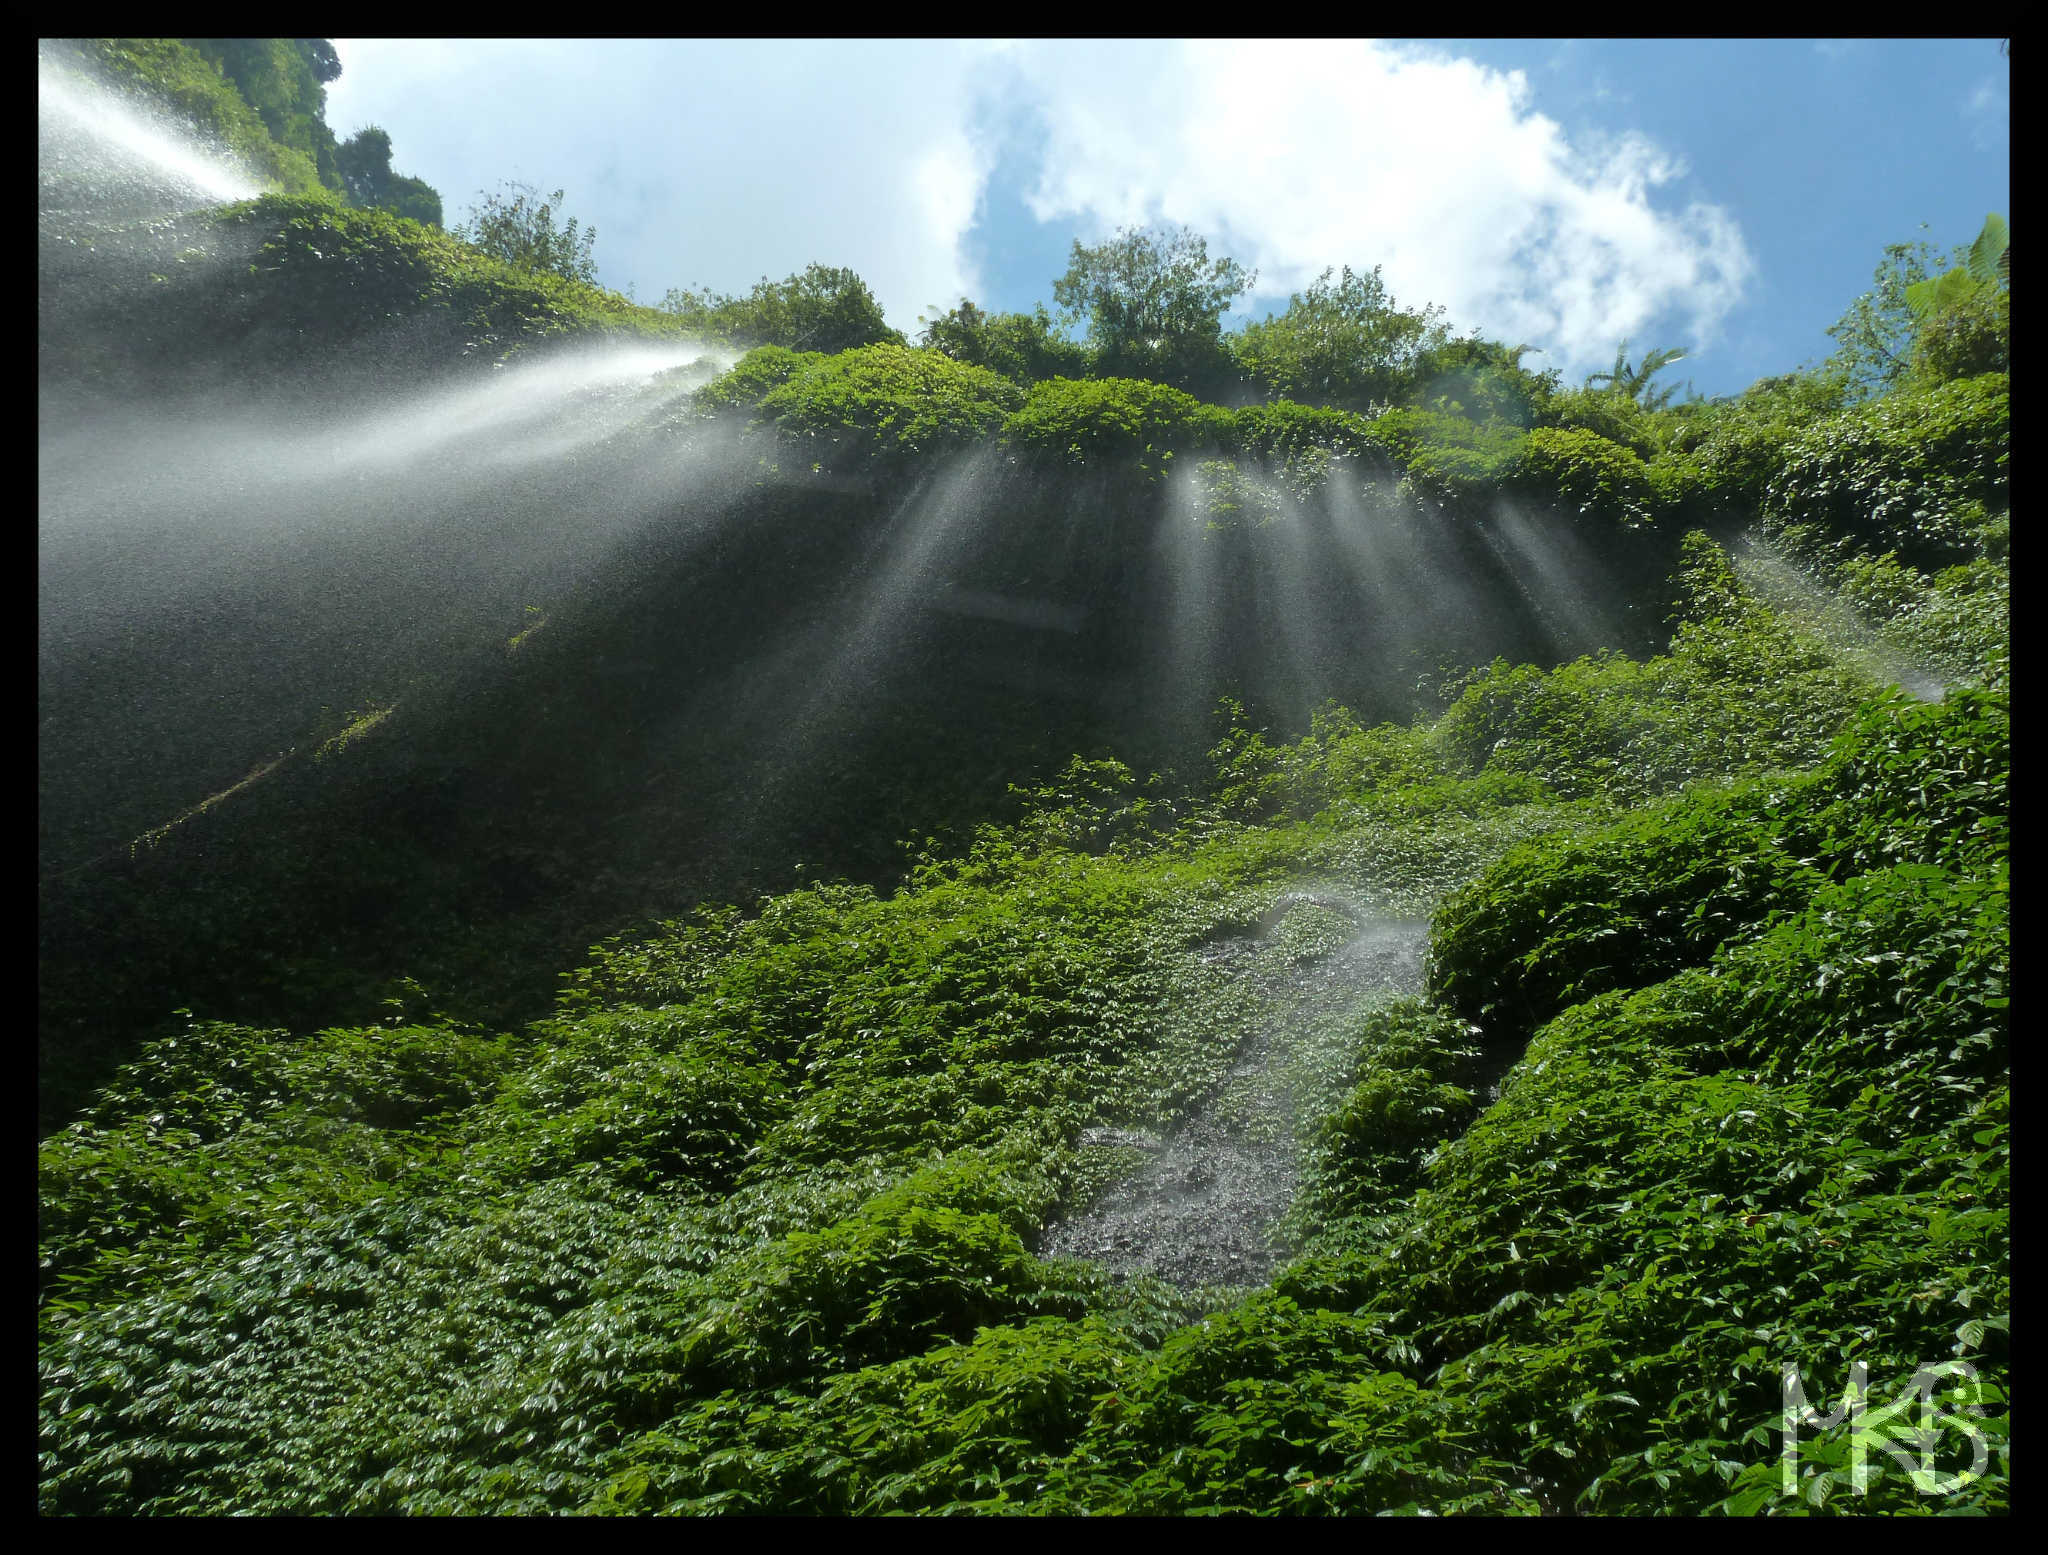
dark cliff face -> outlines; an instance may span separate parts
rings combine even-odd
[[[1649,646],[1667,540],[1608,530],[1532,567],[1513,514],[1430,510],[1354,473],[1267,522],[1215,517],[1193,481],[1106,456],[1079,464],[985,440],[958,451],[836,461],[830,446],[692,412],[686,377],[552,390],[510,417],[489,396],[547,376],[577,337],[539,337],[499,366],[501,339],[407,290],[432,270],[432,242],[354,215],[275,201],[241,219],[44,220],[39,325],[43,530],[39,672],[44,1052],[87,1079],[169,1011],[294,1025],[371,1018],[390,978],[414,973],[478,1020],[513,1022],[547,1008],[554,972],[596,938],[707,901],[750,900],[804,875],[893,884],[908,840],[969,831],[1080,752],[1200,781],[1224,694],[1277,733],[1294,734],[1330,699],[1369,723],[1415,712],[1418,681],[1493,659],[1551,663],[1601,645]],[[387,269],[352,291],[319,246],[331,241]],[[503,279],[478,304],[525,318],[523,283]]]
[[[1042,779],[1077,751],[1198,775],[1221,694],[1238,695],[1258,721],[1293,732],[1328,698],[1369,721],[1408,716],[1419,675],[1494,658],[1553,661],[1576,649],[1488,530],[1383,504],[1370,512],[1372,553],[1347,550],[1328,505],[1259,529],[1210,527],[1171,484],[1018,463],[990,450],[841,475],[762,473],[773,439],[640,429],[550,461],[450,475],[460,444],[350,478],[293,470],[264,482],[260,417],[197,467],[176,440],[219,435],[172,399],[163,413],[92,411],[134,479],[106,489],[154,517],[79,511],[76,526],[130,521],[158,562],[119,557],[123,587],[161,595],[149,609],[118,599],[88,632],[47,621],[41,674],[46,1040],[61,1048],[137,1029],[183,1003],[217,1016],[292,1024],[370,1017],[385,979],[420,971],[480,1018],[514,1021],[545,1009],[555,967],[601,935],[708,900],[749,899],[804,872],[889,885],[902,870],[901,842],[1003,815],[1009,785]],[[370,733],[316,757],[342,707],[392,709]],[[1615,552],[1595,582],[1625,601],[1631,557]],[[259,536],[270,504],[292,508],[290,543]],[[126,844],[232,789],[146,847]],[[68,585],[82,604],[107,607],[88,572]],[[177,481],[145,456],[154,437]],[[419,385],[393,376],[395,401]]]

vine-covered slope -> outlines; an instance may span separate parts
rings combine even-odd
[[[1035,316],[955,310],[906,343],[851,274],[819,266],[741,299],[679,294],[655,310],[335,194],[347,163],[317,115],[318,40],[114,40],[88,52],[222,137],[286,192],[145,221],[48,211],[40,236],[47,610],[43,624],[39,1507],[47,1513],[1026,1513],[2003,1511],[2009,1503],[2009,385],[2003,290],[1933,327],[1894,392],[1860,400],[1827,372],[1677,407],[1557,384],[1486,341],[1453,341],[1356,278],[1228,341],[1077,343]],[[1319,357],[1348,296],[1406,343],[1346,377]],[[1924,1435],[1827,1415],[1861,1375],[1871,1410],[1912,1397]],[[1785,1439],[1788,1375],[1819,1408]]]

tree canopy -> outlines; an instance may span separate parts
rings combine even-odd
[[[565,192],[558,189],[542,201],[532,187],[507,181],[498,192],[482,195],[482,203],[472,208],[468,220],[454,228],[454,235],[513,267],[536,273],[548,273],[595,285],[598,271],[591,253],[597,233],[595,228],[582,229],[574,217],[558,228],[555,219]]]
[[[1329,268],[1304,292],[1293,295],[1286,313],[1247,326],[1233,341],[1236,357],[1249,376],[1271,395],[1304,403],[1335,405],[1364,412],[1396,402],[1422,353],[1449,340],[1441,308],[1400,309],[1387,293],[1378,265],[1368,272],[1355,272],[1347,265],[1335,281]]]
[[[1946,263],[1929,242],[1920,241],[1888,245],[1874,273],[1871,289],[1858,296],[1828,333],[1838,344],[1830,364],[1845,374],[1856,398],[1868,398],[1883,394],[1906,382],[1918,320],[1908,300],[1909,289],[1961,263],[1964,250],[1951,250]]]
[[[322,182],[330,188],[339,188],[334,161],[335,137],[325,121],[325,83],[340,76],[340,60],[327,40],[264,38],[199,38],[183,40],[231,82],[260,117],[275,141],[312,157]]]
[[[1091,248],[1075,241],[1068,269],[1053,285],[1055,300],[1073,320],[1085,320],[1098,374],[1147,378],[1181,386],[1208,378],[1229,365],[1221,340],[1221,318],[1233,301],[1251,290],[1257,276],[1229,258],[1209,259],[1206,240],[1184,227],[1172,233],[1126,227],[1109,241]]]
[[[1609,392],[1637,402],[1648,410],[1660,410],[1667,407],[1677,391],[1676,385],[1653,391],[1650,381],[1665,367],[1683,358],[1686,354],[1682,348],[1668,348],[1647,352],[1638,364],[1631,368],[1627,357],[1628,343],[1624,339],[1618,348],[1614,368],[1589,375],[1586,381],[1588,388],[1604,384]]]
[[[389,132],[375,125],[366,127],[335,147],[335,166],[349,200],[360,207],[386,209],[437,228],[443,219],[440,195],[421,180],[394,173],[391,166],[392,144]]]
[[[1023,384],[1055,377],[1080,377],[1087,371],[1087,349],[1064,336],[1042,303],[1031,313],[988,313],[964,298],[955,308],[923,318],[919,344],[971,365],[987,367]]]
[[[905,344],[903,336],[888,325],[881,308],[866,285],[854,270],[815,263],[779,282],[763,277],[746,297],[689,289],[671,289],[659,307],[684,318],[692,327],[749,345],[776,345],[794,350],[832,353],[882,343]]]

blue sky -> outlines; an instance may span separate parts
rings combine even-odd
[[[1716,395],[1827,354],[1826,329],[1867,285],[1885,244],[1924,237],[1944,247],[1973,238],[1987,210],[2010,215],[2009,64],[1994,40],[963,41],[336,40],[345,74],[329,87],[328,118],[339,135],[376,122],[393,134],[396,167],[439,188],[451,223],[504,179],[567,192],[566,210],[596,228],[601,280],[652,304],[674,285],[737,291],[819,261],[857,269],[901,329],[962,296],[1005,310],[1047,301],[1073,241],[1093,242],[1130,223],[1190,226],[1260,275],[1246,312],[1271,312],[1328,266],[1380,267],[1397,302],[1441,305],[1453,326],[1535,346],[1572,381],[1611,362],[1616,346],[1691,348],[1675,372]]]

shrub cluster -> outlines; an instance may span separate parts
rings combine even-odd
[[[1895,551],[1913,565],[1937,566],[1966,560],[1975,549],[1976,532],[1987,516],[2008,507],[2009,389],[2004,375],[1989,374],[1917,392],[1892,394],[1808,427],[1788,443],[1779,472],[1766,488],[1762,514],[1767,532],[1807,524],[1857,544]]]

